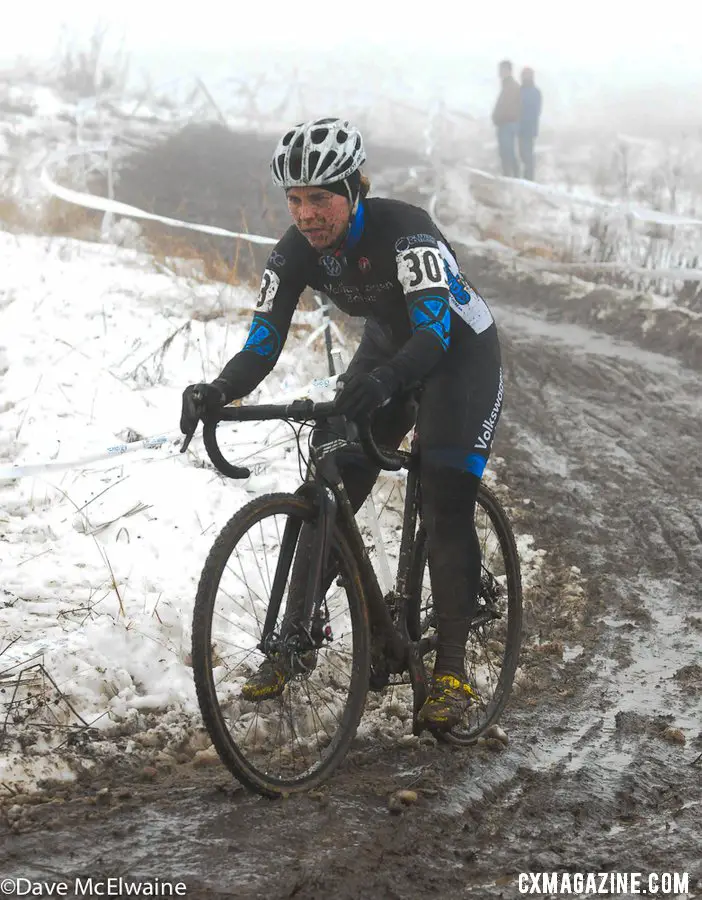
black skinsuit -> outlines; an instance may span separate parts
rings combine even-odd
[[[337,307],[350,315],[367,319],[363,336],[346,376],[370,371],[380,365],[392,368],[398,386],[393,400],[374,414],[374,431],[380,443],[397,447],[414,422],[414,407],[407,400],[407,391],[421,382],[424,386],[418,413],[422,493],[422,517],[428,536],[432,589],[438,617],[439,646],[436,670],[462,673],[468,619],[477,594],[480,576],[480,550],[474,526],[474,503],[502,406],[503,386],[497,330],[487,305],[460,272],[452,248],[427,213],[416,206],[388,199],[371,198],[361,201],[341,250],[319,255],[293,225],[274,248],[264,272],[256,312],[244,349],[231,359],[215,383],[224,389],[228,402],[251,392],[275,366],[300,295],[307,285],[326,294]],[[355,509],[359,507],[371,488],[378,472],[354,467],[343,478]]]

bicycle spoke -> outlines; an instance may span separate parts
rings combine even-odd
[[[331,738],[324,725],[319,715],[316,711],[315,706],[309,691],[309,681],[304,681],[305,690],[309,701],[309,706],[313,720],[313,722],[316,715],[319,724],[330,742]],[[322,756],[319,752],[319,740],[318,733],[316,742],[318,750],[318,754],[321,760]],[[329,709],[324,698],[320,697],[320,698],[325,705]]]
[[[270,768],[272,759],[275,753],[279,752],[279,741],[282,724],[282,717],[278,715],[276,732],[271,743],[271,750],[265,766],[267,772]]]
[[[215,615],[218,620],[226,622],[232,629],[242,632],[253,639],[255,641],[258,639],[256,634],[250,632],[243,628],[240,622],[234,622],[225,615],[217,611]],[[244,610],[234,597],[229,594],[225,591],[222,591],[223,595],[233,603],[239,606],[248,618],[250,619],[249,613]]]
[[[256,568],[263,584],[263,578],[260,565],[257,554],[254,549],[252,539],[250,533],[247,533],[247,538],[252,550],[252,555],[256,565]],[[260,627],[260,621],[257,614],[255,613],[257,621]]]
[[[261,604],[265,606],[265,602],[263,598],[260,594],[252,589],[247,580],[243,564],[238,554],[237,557],[242,573],[240,577],[229,565],[225,568],[246,587],[249,592],[249,600],[254,617],[259,625],[260,627],[260,622],[257,615],[256,608],[251,597],[251,593],[255,594],[256,598],[260,600]],[[247,616],[251,614],[242,608]]]

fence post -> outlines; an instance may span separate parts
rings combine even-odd
[[[106,151],[107,171],[107,194],[110,201],[114,201],[114,184],[113,161],[112,144],[110,140]],[[108,241],[113,219],[113,212],[107,210],[104,214],[101,225],[101,237],[103,241]]]
[[[314,297],[319,307],[322,314],[322,323],[324,327],[325,346],[327,358],[328,372],[330,376],[337,374],[335,370],[336,368],[332,344],[331,325],[331,321],[329,315],[329,300],[326,295],[315,293]]]

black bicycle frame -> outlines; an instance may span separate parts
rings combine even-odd
[[[406,643],[398,633],[380,587],[355,519],[355,515],[341,478],[339,462],[352,458],[357,462],[365,458],[346,441],[337,438],[327,441],[320,441],[311,448],[310,473],[312,479],[298,489],[298,493],[305,495],[312,489],[318,500],[318,512],[315,547],[312,552],[315,565],[311,567],[308,598],[320,597],[323,573],[328,570],[331,535],[338,524],[360,564],[360,573],[369,614],[372,644],[381,652],[391,671],[401,671],[406,667],[407,651]],[[411,504],[406,503],[405,518],[409,513],[408,508]]]
[[[389,452],[377,447],[368,423],[359,432],[360,447],[330,430],[330,439],[319,439],[311,445],[307,479],[295,493],[312,501],[314,508],[314,540],[311,549],[303,621],[309,621],[321,596],[328,567],[334,529],[339,525],[361,567],[360,573],[371,627],[372,652],[375,659],[380,659],[390,673],[400,673],[408,668],[414,685],[415,712],[424,700],[425,673],[421,657],[426,642],[413,643],[408,635],[406,615],[408,577],[413,564],[412,555],[416,532],[420,495],[417,438],[415,431],[411,453]],[[402,535],[395,589],[388,604],[383,595],[355,519],[355,515],[341,478],[339,463],[345,459],[372,463],[389,470],[408,469]],[[217,421],[260,421],[277,418],[303,422],[311,420],[324,421],[336,415],[334,403],[314,403],[308,399],[286,405],[231,407],[220,410],[216,418],[204,421],[203,434],[206,450],[215,466],[228,477],[245,478],[250,474],[248,469],[231,465],[222,455],[216,440]],[[261,649],[265,652],[272,639],[303,523],[298,517],[289,517],[286,523],[263,631]],[[193,433],[185,438],[181,451],[185,452]]]

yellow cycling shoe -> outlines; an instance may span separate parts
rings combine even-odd
[[[422,706],[418,714],[418,722],[426,727],[442,731],[448,731],[460,723],[465,716],[470,706],[478,700],[478,696],[466,680],[448,673],[434,676],[431,692]]]
[[[286,666],[280,657],[265,658],[255,673],[247,679],[242,688],[242,699],[252,702],[259,702],[276,698],[282,694],[286,685],[294,675],[301,676],[308,676],[316,666],[317,656],[315,650],[309,650],[295,656]]]
[[[290,677],[281,664],[270,659],[265,659],[254,674],[247,679],[242,688],[242,698],[251,702],[259,702],[275,698],[281,695]]]

